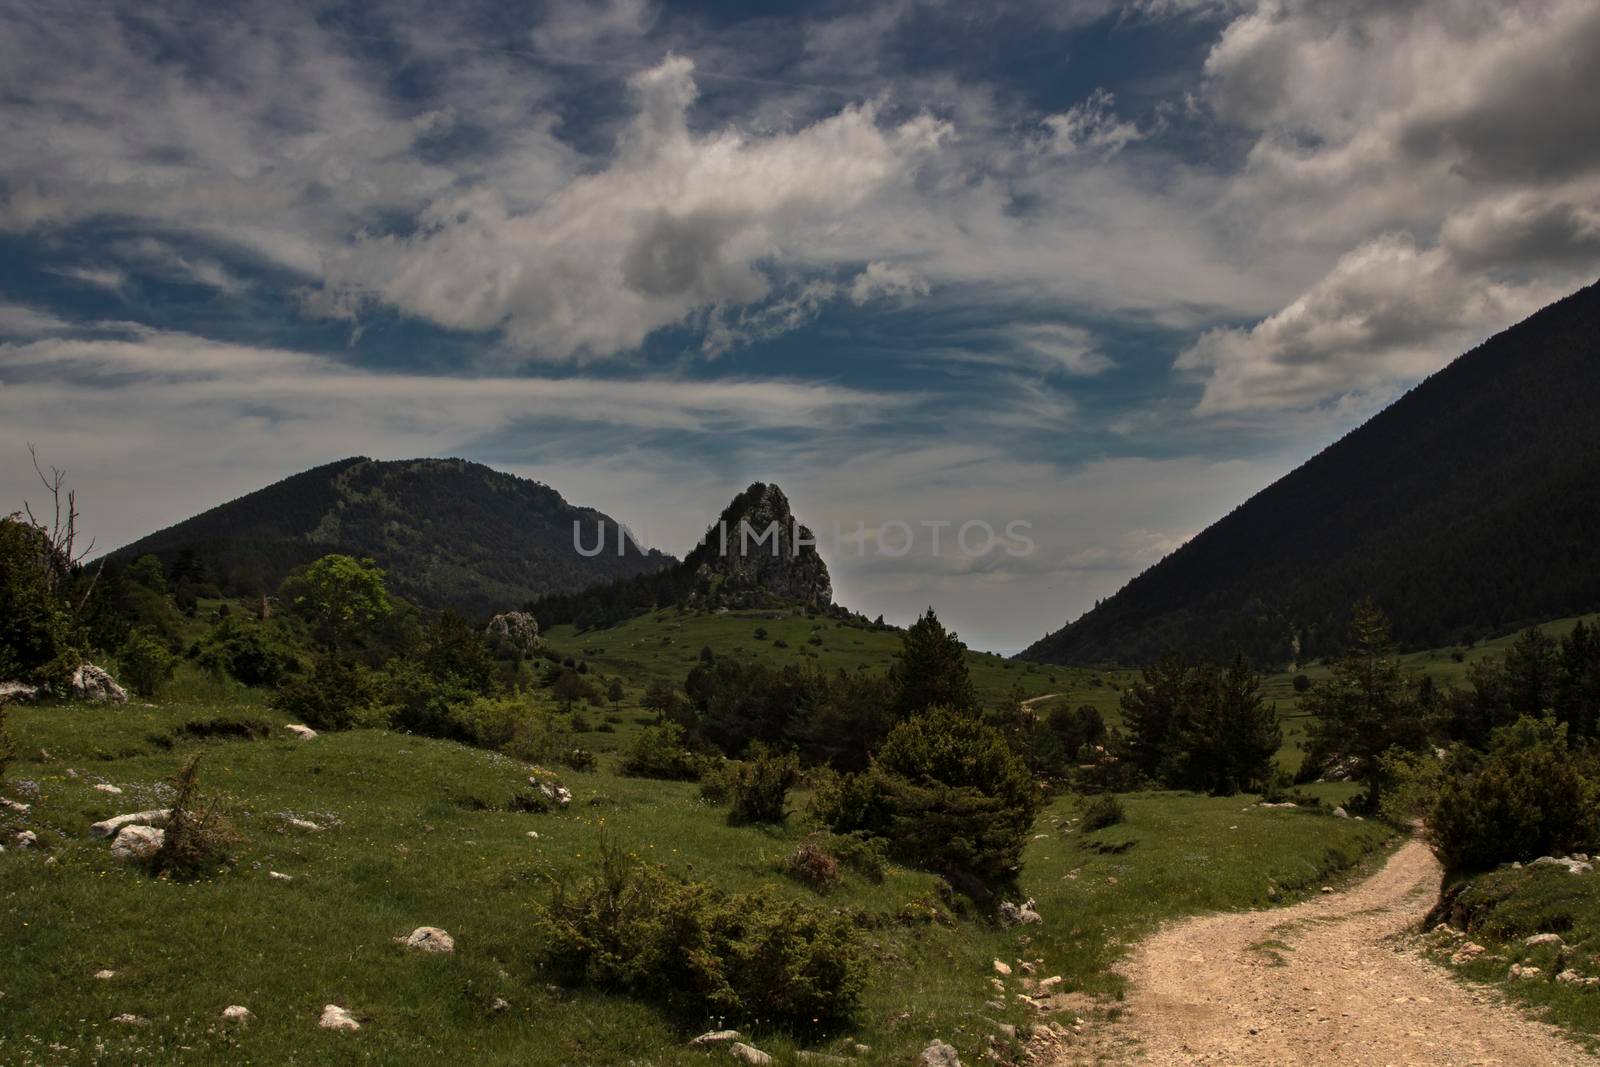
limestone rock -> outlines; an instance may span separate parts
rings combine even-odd
[[[37,844],[37,834],[31,830],[22,830],[17,832],[13,836],[13,842],[15,846],[20,849],[34,848]]]
[[[17,814],[25,814],[31,810],[31,805],[6,798],[0,797],[0,809],[7,810]]]
[[[110,980],[115,978],[115,971],[108,969],[103,969],[94,973],[93,977],[98,980]]]
[[[136,861],[148,860],[161,848],[165,838],[165,831],[159,828],[143,825],[127,825],[120,830],[111,847],[112,855],[126,861]]]
[[[999,917],[1002,925],[1007,926],[1039,924],[1044,920],[1035,909],[1035,901],[1031,897],[1020,906],[1009,901],[1002,901],[999,906]]]
[[[704,1033],[690,1040],[689,1045],[696,1047],[711,1047],[730,1044],[739,1041],[743,1036],[738,1030],[719,1030]]]
[[[734,499],[707,533],[706,539],[690,553],[683,564],[694,573],[697,584],[696,596],[708,607],[761,607],[769,596],[801,603],[809,607],[828,607],[832,602],[832,589],[827,567],[817,550],[815,535],[797,520],[784,493],[777,485],[755,482]]]
[[[343,1031],[356,1031],[361,1028],[359,1022],[345,1009],[336,1005],[330,1004],[325,1006],[318,1024],[320,1028]]]
[[[308,833],[314,833],[321,832],[323,827],[309,820],[302,819],[297,817],[291,817],[287,819],[287,825],[293,829]]]
[[[97,791],[111,795],[121,795],[124,790],[110,783],[96,783],[92,788]]]
[[[241,1005],[232,1005],[225,1008],[222,1013],[223,1020],[236,1025],[244,1025],[254,1020],[254,1015],[248,1008]]]
[[[140,1016],[130,1013],[123,1013],[113,1017],[111,1021],[118,1024],[137,1026],[143,1026],[148,1024],[148,1020]]]
[[[1508,977],[1514,980],[1532,980],[1540,977],[1542,972],[1538,966],[1526,966],[1518,964],[1514,964],[1509,968]]]
[[[288,724],[283,728],[293,736],[301,740],[311,740],[318,736],[317,731],[303,724]]]
[[[511,611],[495,615],[485,628],[485,637],[496,654],[508,658],[526,658],[539,650],[543,646],[538,625],[533,615],[523,611]]]
[[[77,667],[71,676],[69,683],[70,692],[76,699],[94,702],[126,703],[128,698],[126,693],[115,681],[108,672],[92,664],[85,663]]]
[[[1345,808],[1341,806],[1339,806],[1333,809],[1333,815],[1339,818],[1349,818],[1348,814]]]
[[[170,809],[155,809],[117,816],[91,825],[90,836],[102,838],[115,838],[123,828],[132,825],[140,825],[150,827],[158,827],[165,826],[170,816]]]
[[[770,1055],[749,1045],[739,1042],[734,1042],[728,1046],[729,1051],[733,1058],[742,1063],[752,1065],[770,1065],[773,1061]]]
[[[38,687],[30,686],[18,681],[0,682],[0,705],[32,702],[38,698],[39,691]]]
[[[455,948],[454,940],[444,929],[428,926],[416,928],[408,937],[396,940],[407,948],[428,953],[453,953]]]
[[[1553,933],[1541,933],[1530,936],[1524,940],[1524,945],[1528,947],[1534,947],[1549,944],[1554,944],[1559,945],[1564,943],[1562,938],[1559,934]]]
[[[572,800],[572,795],[569,789],[554,782],[542,780],[536,776],[530,776],[528,780],[550,802],[561,808],[569,806]]]
[[[270,879],[287,882],[293,880],[292,876],[281,872],[269,870],[268,874]]]
[[[993,962],[993,968],[1000,976],[1010,976],[1012,973],[1012,968],[1002,960],[996,959]]]
[[[1543,856],[1531,862],[1530,866],[1551,865],[1564,866],[1573,875],[1589,873],[1594,869],[1590,863],[1572,857],[1561,857]]]
[[[941,1040],[935,1038],[922,1052],[919,1057],[918,1067],[961,1067],[959,1058],[955,1049]]]
[[[1468,940],[1451,956],[1451,963],[1459,965],[1475,960],[1486,951],[1484,946]]]

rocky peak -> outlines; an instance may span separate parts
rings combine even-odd
[[[827,567],[816,548],[814,533],[795,518],[785,493],[775,484],[755,482],[735,498],[708,530],[704,539],[685,562],[693,569],[699,586],[697,594],[730,607],[753,607],[770,597],[814,607],[830,606],[832,591]]]

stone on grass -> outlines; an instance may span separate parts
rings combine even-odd
[[[772,1057],[768,1054],[747,1044],[740,1042],[734,1042],[728,1046],[729,1051],[733,1058],[742,1063],[752,1065],[768,1065],[772,1063]]]
[[[0,808],[10,811],[17,814],[25,814],[31,810],[31,805],[6,798],[0,797]]]
[[[141,825],[129,825],[122,828],[113,842],[111,848],[112,855],[126,861],[141,861],[151,859],[164,843],[165,831],[159,828]]]
[[[108,969],[103,969],[94,973],[93,977],[98,980],[110,980],[115,978],[115,971]]]
[[[395,939],[409,949],[431,953],[453,953],[455,948],[453,938],[444,929],[428,926],[416,928],[408,937]]]
[[[147,1025],[148,1020],[142,1017],[132,1013],[122,1013],[112,1018],[111,1022],[125,1025],[142,1026]]]
[[[16,847],[22,849],[31,848],[37,846],[37,834],[31,830],[22,830],[15,833],[13,837],[13,841]]]
[[[38,688],[18,681],[0,682],[0,706],[9,703],[23,703],[35,701],[38,696]]]
[[[1579,874],[1590,873],[1593,869],[1590,863],[1575,858],[1543,856],[1531,862],[1530,866],[1549,865],[1564,866],[1571,873],[1575,875]]]
[[[951,1046],[936,1038],[921,1053],[918,1062],[918,1067],[961,1067],[957,1051]]]
[[[115,785],[108,783],[97,783],[92,787],[97,791],[111,795],[118,795],[122,794],[123,790]]]
[[[285,882],[293,880],[291,876],[285,873],[274,871],[269,871],[268,874],[271,879]]]
[[[155,809],[147,811],[121,815],[92,824],[90,828],[90,836],[104,838],[115,838],[125,826],[140,825],[150,827],[165,826],[170,816],[170,809]]]
[[[1526,966],[1518,964],[1514,964],[1509,968],[1508,977],[1514,980],[1519,979],[1535,979],[1541,976],[1541,968],[1534,966]]]
[[[1002,925],[1007,926],[1037,924],[1042,923],[1042,918],[1035,909],[1035,901],[1030,898],[1020,906],[1009,901],[1002,901],[999,907],[999,915]]]
[[[85,663],[75,669],[69,683],[71,693],[76,699],[97,702],[126,703],[128,698],[126,693],[114,680],[109,673],[92,664]]]
[[[1563,944],[1563,939],[1559,934],[1553,933],[1541,933],[1527,937],[1523,944],[1528,947],[1532,947],[1549,944]]]
[[[497,1013],[504,1012],[510,1008],[510,1003],[504,997],[495,996],[490,1005],[490,1011]]]
[[[529,783],[534,785],[547,800],[561,808],[567,807],[572,802],[572,795],[569,789],[556,783],[542,780],[536,776],[529,776]]]
[[[1451,963],[1458,965],[1473,961],[1485,953],[1486,949],[1476,942],[1468,941],[1461,946],[1451,957]]]
[[[248,1008],[241,1005],[232,1005],[225,1008],[221,1014],[224,1021],[242,1026],[254,1020],[254,1015]]]
[[[1600,978],[1594,977],[1586,977],[1576,970],[1569,968],[1562,971],[1556,975],[1556,981],[1565,984],[1574,984],[1588,986],[1600,985]]]
[[[1340,806],[1334,808],[1332,814],[1339,818],[1349,818],[1348,814],[1345,808]]]
[[[284,728],[288,733],[301,740],[311,740],[318,736],[317,731],[303,724],[288,724]]]
[[[328,1004],[324,1008],[318,1024],[320,1028],[343,1031],[356,1031],[361,1028],[359,1022],[345,1009],[336,1005]]]
[[[734,1043],[740,1040],[743,1036],[738,1030],[719,1030],[704,1033],[690,1040],[689,1045],[696,1047],[710,1047]]]
[[[286,824],[293,829],[308,833],[322,832],[323,827],[311,821],[295,817],[289,817]]]
[[[1012,968],[1002,960],[996,959],[993,962],[993,968],[1000,976],[1010,976],[1012,973]]]

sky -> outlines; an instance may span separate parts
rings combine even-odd
[[[808,4],[575,0],[509,4],[0,1],[0,511],[40,500],[25,444],[68,474],[98,553],[315,464],[348,457],[461,456],[540,481],[625,523],[648,544],[682,556],[731,496],[753,480],[777,481],[821,538],[839,602],[902,623],[929,604],[973,646],[1013,652],[1080,613],[1461,352],[1600,274],[1600,5],[1590,0],[1004,0],[981,4],[878,0]]]

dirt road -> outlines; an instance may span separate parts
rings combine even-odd
[[[1425,845],[1414,840],[1399,850],[1379,872],[1345,892],[1326,895],[1289,908],[1201,917],[1175,924],[1140,945],[1124,968],[1132,983],[1123,1022],[1112,1025],[1133,1041],[1117,1055],[1132,1062],[1161,1065],[1217,1064],[1232,1067],[1321,1063],[1348,1065],[1590,1065],[1600,1062],[1547,1026],[1528,1020],[1489,991],[1467,987],[1389,938],[1421,921],[1435,898],[1441,870]]]

